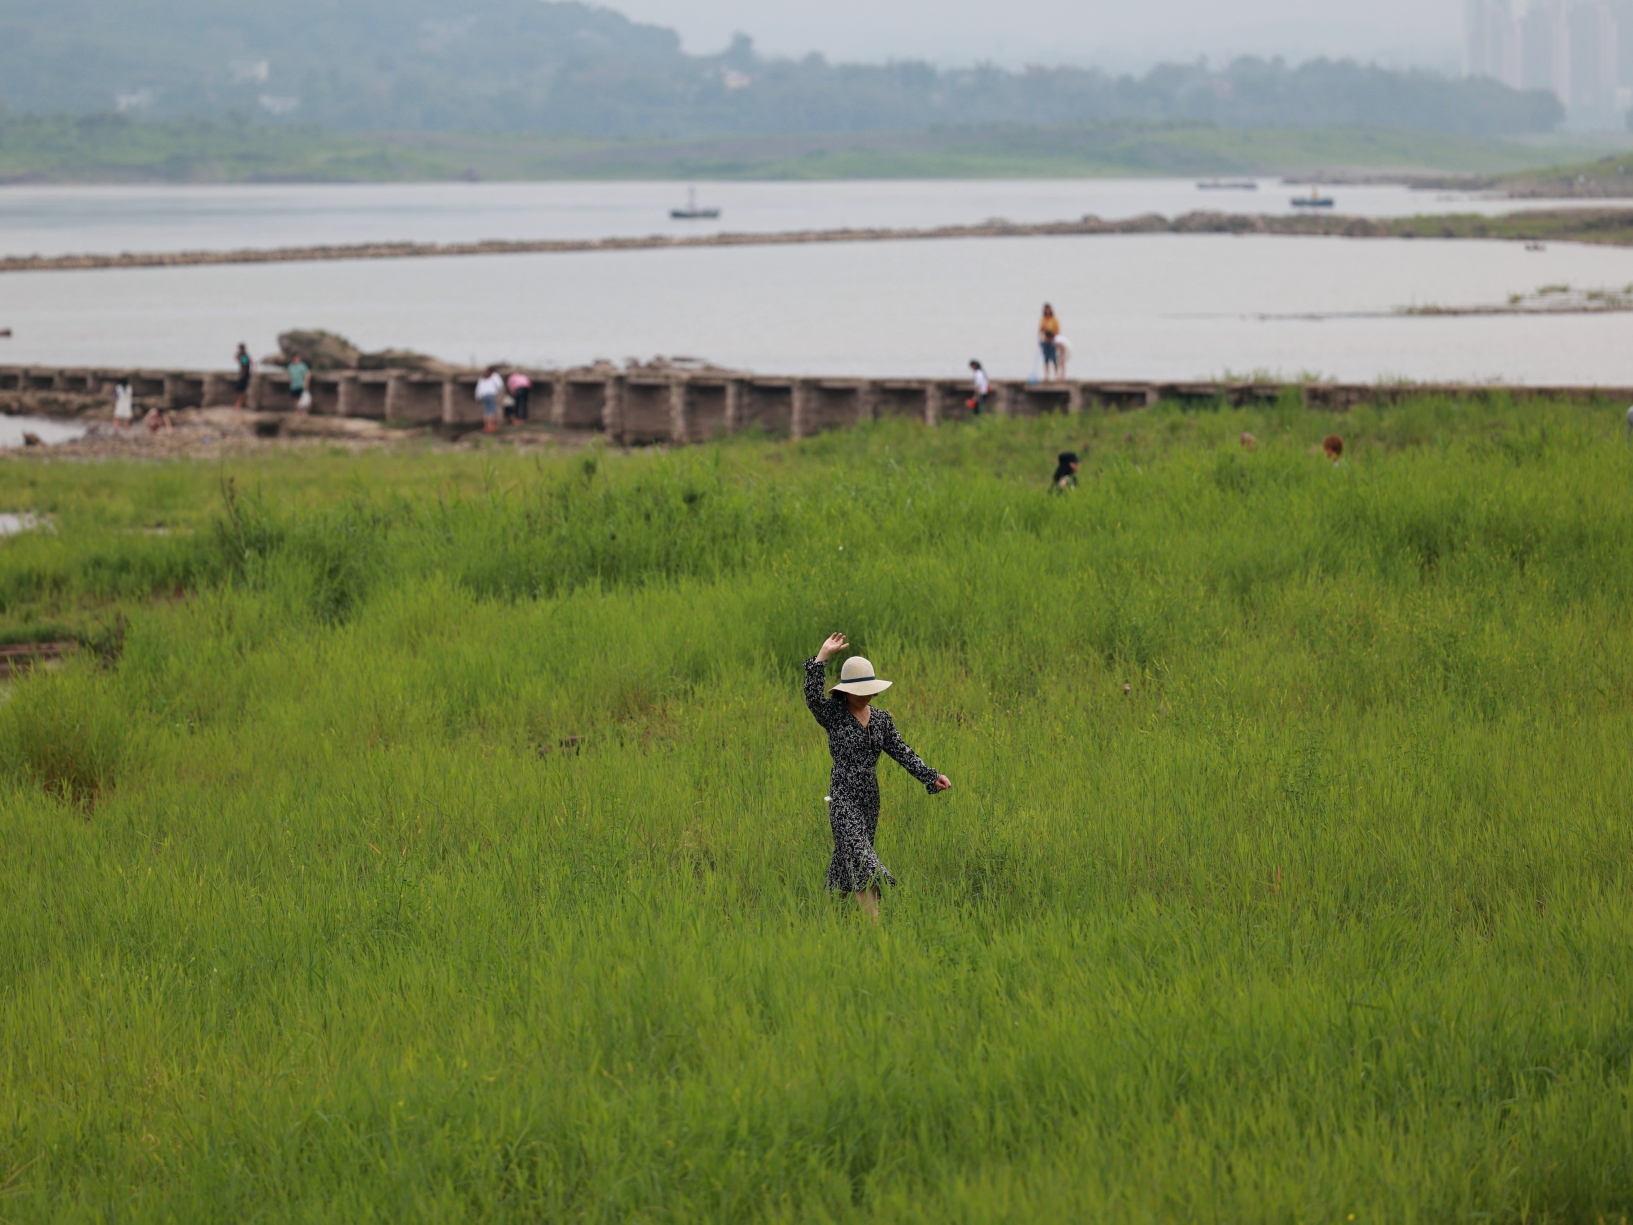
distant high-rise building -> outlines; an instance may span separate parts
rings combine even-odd
[[[1562,6],[1547,0],[1534,0],[1518,23],[1521,50],[1520,87],[1526,89],[1548,89],[1554,91],[1568,106],[1569,92],[1569,30],[1562,18]]]
[[[1515,19],[1510,0],[1466,0],[1466,67],[1468,75],[1490,77],[1517,88],[1551,90],[1567,108],[1574,126],[1620,125],[1620,115],[1633,97],[1633,0],[1529,0],[1522,15]]]
[[[1568,107],[1587,113],[1614,110],[1619,79],[1619,39],[1617,25],[1608,5],[1599,0],[1589,0],[1571,5],[1566,14],[1569,52],[1569,94],[1562,95]]]
[[[1466,43],[1465,66],[1466,75],[1489,77],[1515,87],[1520,85],[1521,58],[1521,43],[1519,27],[1512,14],[1508,0],[1466,0]]]

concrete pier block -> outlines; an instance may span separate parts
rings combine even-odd
[[[313,375],[308,378],[306,389],[313,400],[309,411],[312,415],[331,417],[344,415],[340,408],[340,400],[342,393],[342,376],[327,373]]]
[[[605,380],[605,395],[602,414],[605,435],[609,442],[622,442],[624,431],[624,407],[626,380],[622,375],[612,375]]]
[[[360,412],[361,400],[358,377],[354,374],[340,376],[336,390],[336,408],[338,416],[353,417],[364,415]]]
[[[567,423],[568,393],[568,382],[565,374],[557,374],[551,382],[550,423],[554,428],[564,428]]]
[[[1085,401],[1085,389],[1083,384],[1079,382],[1073,382],[1068,386],[1067,412],[1069,416],[1078,416],[1083,412]]]
[[[721,438],[725,433],[726,382],[696,377],[687,380],[687,396],[685,410],[686,440],[690,443],[701,443]]]
[[[669,387],[670,431],[671,440],[678,445],[696,441],[690,419],[690,399],[688,382],[683,377],[671,380]]]
[[[475,397],[475,388],[479,376],[470,374],[449,376],[443,380],[443,424],[449,426],[466,426],[481,425],[484,421],[482,407]]]
[[[769,437],[786,437],[792,434],[792,380],[768,378],[746,380],[741,407],[740,429],[762,429]]]
[[[605,412],[607,381],[603,376],[581,376],[568,379],[565,386],[560,423],[562,428],[604,431],[606,427]]]
[[[669,381],[654,381],[626,377],[622,388],[620,439],[626,445],[635,445],[668,442],[673,439],[673,420],[671,408]]]
[[[926,384],[924,390],[924,424],[933,428],[939,424],[943,414],[944,390],[940,384],[932,381]]]
[[[723,432],[728,436],[736,433],[742,428],[745,387],[743,381],[738,379],[727,379],[724,388],[725,402],[723,422]]]
[[[857,387],[857,423],[871,423],[877,419],[880,395],[880,386],[877,380],[865,380]]]
[[[434,425],[441,422],[443,414],[443,385],[441,380],[412,377],[406,374],[391,376],[385,390],[385,419],[396,424]]]
[[[386,417],[386,399],[389,383],[388,378],[373,372],[357,376],[352,382],[350,409],[345,415],[361,418],[383,421]]]
[[[236,398],[235,379],[230,375],[218,373],[210,373],[204,376],[203,385],[203,400],[202,407],[230,406]]]
[[[399,374],[393,374],[388,377],[385,396],[385,421],[394,422],[408,420],[404,410],[406,406],[406,378]]]
[[[796,379],[791,384],[791,407],[789,423],[790,435],[794,438],[803,438],[814,432],[812,417],[812,400],[813,388],[808,380]]]

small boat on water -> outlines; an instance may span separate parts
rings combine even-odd
[[[1334,206],[1334,199],[1329,196],[1322,196],[1316,187],[1312,186],[1310,195],[1306,197],[1298,196],[1292,198],[1291,203],[1293,207],[1316,208],[1330,208]]]
[[[695,188],[688,188],[688,202],[685,208],[674,208],[670,210],[670,218],[677,220],[688,220],[717,219],[720,215],[720,209],[716,207],[699,207],[696,202]]]
[[[1199,190],[1238,190],[1257,191],[1258,185],[1257,181],[1247,179],[1225,180],[1217,179],[1198,181],[1196,185]]]

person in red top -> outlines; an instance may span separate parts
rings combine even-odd
[[[507,424],[516,421],[526,422],[529,417],[529,402],[532,385],[530,378],[520,370],[514,370],[507,378],[507,390],[514,403],[512,407],[506,409],[505,416]]]

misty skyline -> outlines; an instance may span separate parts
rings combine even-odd
[[[861,22],[854,9],[835,8],[822,58],[785,53],[759,29],[710,51],[704,35],[663,24],[676,14],[636,15],[571,0],[346,0],[148,0],[69,0],[31,10],[0,37],[0,101],[14,113],[40,115],[116,112],[134,118],[314,123],[338,129],[378,131],[526,131],[678,138],[749,133],[918,131],[946,125],[1026,124],[1048,127],[1110,121],[1194,121],[1234,128],[1356,125],[1494,137],[1551,132],[1566,115],[1551,91],[1518,90],[1491,79],[1461,79],[1461,20],[1449,73],[1395,70],[1430,56],[1427,36],[1394,54],[1365,42],[1382,31],[1360,24],[1339,39],[1335,6],[1275,29],[1240,23],[1202,65],[1206,26],[1179,20],[1196,0],[1167,0],[1165,26],[1146,13],[1085,9],[1070,21],[1049,14],[1065,0],[1038,0],[1037,26],[1061,35],[1035,55],[983,36],[991,19],[956,0],[939,23],[913,24],[927,0],[878,0],[878,21]],[[736,0],[711,0],[681,16],[733,26]],[[1251,0],[1246,16],[1268,21],[1285,0]],[[1329,43],[1297,46],[1319,20],[1328,22]],[[782,13],[784,39],[820,35]],[[1141,38],[1149,39],[1157,69],[1132,65]],[[688,36],[704,53],[683,52]]]
[[[976,0],[830,0],[822,6],[768,6],[745,0],[617,0],[609,6],[633,19],[675,28],[690,54],[718,53],[738,31],[750,36],[763,53],[797,57],[816,51],[832,61],[878,62],[891,59],[925,59],[945,65],[992,61],[1006,66],[1070,64],[1139,72],[1158,62],[1222,61],[1237,55],[1283,56],[1296,61],[1319,56],[1348,57],[1392,67],[1424,67],[1456,75],[1462,68],[1463,18],[1462,0],[1379,0],[1372,4],[1323,0],[1243,0],[1222,20],[1220,6],[1207,0],[1158,0],[1139,5],[1126,0],[1036,0],[1019,11]]]

